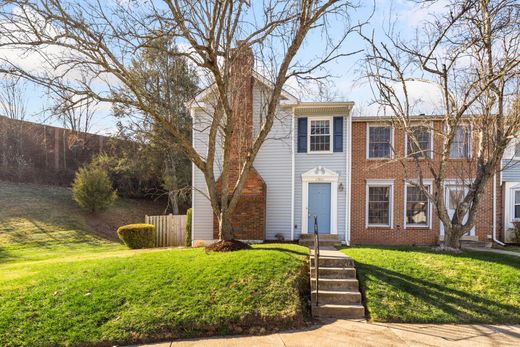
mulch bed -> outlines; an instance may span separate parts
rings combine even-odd
[[[212,251],[217,252],[225,252],[236,251],[246,249],[250,249],[251,247],[250,245],[240,241],[236,240],[222,240],[217,242],[216,242],[205,247],[205,251],[208,252]]]

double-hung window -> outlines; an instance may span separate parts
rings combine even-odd
[[[426,227],[430,226],[430,204],[428,199],[424,191],[419,187],[411,184],[407,184],[405,189],[406,189],[405,195],[406,201],[406,227]],[[426,190],[430,191],[432,185],[428,185]]]
[[[332,126],[330,117],[325,119],[309,119],[309,124],[310,128],[309,135],[309,146],[310,152],[331,152]]]
[[[471,149],[471,130],[469,125],[458,125],[455,130],[455,131],[451,145],[450,152],[450,157],[455,159],[460,158],[469,158]]]
[[[520,190],[515,190],[513,200],[514,198],[513,214],[513,218],[516,219],[520,219]]]
[[[427,127],[421,126],[415,126],[411,128],[410,134],[407,134],[407,155],[413,157],[423,158],[427,156],[431,157],[432,141],[431,131]]]
[[[516,159],[520,159],[520,140],[517,139],[514,145],[514,158]]]
[[[393,138],[392,129],[390,126],[380,125],[368,125],[368,134],[367,157],[370,159],[387,159],[392,157],[392,136]]]
[[[391,227],[392,223],[392,210],[393,188],[393,184],[387,183],[369,183],[367,185],[367,211],[366,215],[368,227]]]

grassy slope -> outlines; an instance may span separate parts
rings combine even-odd
[[[520,258],[490,253],[464,251],[461,255],[455,255],[435,252],[427,248],[380,248],[361,247],[342,250],[355,259],[359,274],[366,297],[366,303],[372,319],[378,321],[408,322],[463,323],[475,322],[484,323],[520,323]]]
[[[228,253],[206,253],[201,249],[152,250],[108,252],[97,258],[88,260],[71,257],[26,263],[11,263],[0,266],[0,345],[40,345],[43,341],[47,344],[113,344],[220,333],[238,332],[237,325],[246,330],[249,326],[286,327],[300,324],[303,318],[299,290],[305,277],[302,271],[307,249],[294,245],[273,245],[257,245],[251,250]]]
[[[123,247],[118,243],[114,243],[115,237],[114,231],[119,225],[131,222],[143,222],[145,213],[156,213],[160,211],[157,206],[149,203],[122,199],[118,200],[115,205],[105,212],[97,216],[93,216],[79,209],[72,200],[70,189],[48,186],[25,184],[16,184],[0,181],[0,264],[9,261],[19,261],[43,259],[84,252],[103,252],[109,249],[117,250]]]
[[[308,249],[293,245],[257,245],[253,250],[219,254],[205,254],[202,249],[170,250],[130,250],[104,236],[119,224],[140,220],[153,208],[133,201],[120,200],[107,212],[95,218],[78,209],[72,202],[69,189],[31,185],[18,185],[0,181],[0,345],[110,345],[171,338],[244,331],[251,326],[280,327],[299,325],[303,318],[299,292],[306,276],[302,271]]]

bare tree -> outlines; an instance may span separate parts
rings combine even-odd
[[[173,135],[190,160],[203,172],[213,212],[218,217],[220,238],[227,240],[233,238],[230,220],[247,177],[260,148],[272,128],[284,85],[290,79],[322,79],[328,77],[323,65],[347,54],[340,50],[346,38],[359,24],[350,22],[349,14],[356,7],[350,0],[302,0],[296,1],[266,0],[253,2],[245,0],[170,0],[143,2],[113,2],[50,0],[4,0],[0,15],[0,47],[16,49],[24,53],[37,52],[48,67],[41,73],[25,68],[12,59],[4,59],[3,72],[26,78],[51,89],[64,90],[77,96],[133,107],[148,115]],[[139,75],[131,72],[128,67],[132,56],[163,36],[175,37],[185,49],[179,52],[169,51],[164,53],[181,56],[197,66],[212,92],[212,102],[207,114],[211,118],[207,153],[197,153],[190,140],[178,126],[174,115],[172,120],[161,112],[167,104],[165,100],[150,91]],[[260,129],[244,152],[244,158],[235,184],[228,188],[233,131],[239,118],[233,115],[232,72],[233,63],[243,49],[252,49],[259,65],[269,72],[272,84],[266,99],[266,109]],[[309,59],[298,55],[307,38],[311,33],[320,37],[319,43],[323,43],[323,51],[316,51]],[[222,188],[219,193],[214,171],[218,136],[222,136]],[[330,21],[345,26],[338,37],[330,36]],[[55,52],[48,52],[55,46],[66,52],[57,57]],[[107,93],[94,84],[105,81]]]
[[[26,165],[22,155],[23,139],[23,121],[27,114],[27,100],[26,85],[20,78],[7,76],[0,83],[0,116],[7,117],[4,120],[0,119],[0,130],[1,148],[0,152],[1,156],[2,170],[7,171],[9,167],[18,168],[22,164]]]
[[[79,137],[83,134],[88,133],[91,129],[94,116],[96,112],[96,102],[92,99],[78,98],[73,94],[65,90],[54,90],[50,97],[53,103],[49,111],[51,115],[50,117],[55,118],[62,123],[64,128],[71,130],[73,134]],[[82,99],[78,101],[75,99]]]
[[[374,36],[362,35],[369,46],[365,61],[366,76],[370,79],[376,103],[390,115],[395,126],[404,130],[410,142],[408,154],[396,154],[396,160],[400,161],[411,183],[419,187],[430,201],[445,230],[445,246],[460,249],[460,238],[473,228],[484,190],[499,169],[502,157],[511,140],[516,137],[520,128],[519,74],[520,54],[520,7],[517,1],[505,0],[457,0],[447,6],[444,13],[432,16],[432,20],[424,24],[413,43],[406,42],[390,30],[387,34],[387,43],[378,43]],[[427,83],[442,96],[434,115],[418,117],[420,111],[413,97],[413,85],[419,81]],[[458,193],[453,214],[449,214],[445,201],[445,189],[446,179],[454,178],[466,187]],[[421,143],[420,134],[425,134],[420,129],[433,133],[433,137],[439,145],[426,150]],[[425,183],[426,177],[433,180],[432,192]],[[421,1],[422,5],[427,6],[437,1]],[[433,126],[432,118],[443,126]],[[473,146],[468,145],[471,138]]]

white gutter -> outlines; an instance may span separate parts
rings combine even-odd
[[[347,138],[345,142],[346,146],[346,165],[347,169],[345,193],[346,195],[346,207],[345,232],[346,230],[345,241],[348,247],[351,245],[350,237],[351,233],[351,191],[352,169],[352,116],[350,112],[347,121]]]
[[[496,172],[493,176],[493,223],[493,227],[492,240],[500,245],[505,246],[505,244],[497,239],[496,236],[496,195],[497,190],[496,183]]]
[[[291,217],[290,225],[291,229],[291,240],[294,240],[294,212],[295,192],[294,190],[295,186],[295,136],[294,132],[295,128],[295,117],[293,112],[291,112],[291,153],[292,157],[291,168]]]

